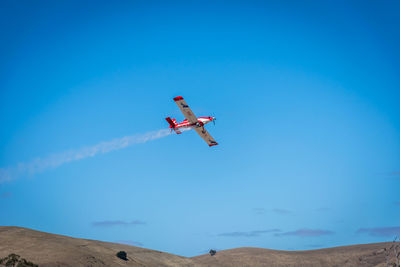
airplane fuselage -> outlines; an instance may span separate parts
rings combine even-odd
[[[198,117],[198,122],[196,123],[190,123],[186,118],[183,122],[179,123],[176,123],[175,129],[176,128],[187,128],[200,127],[216,119],[214,118],[216,117]]]

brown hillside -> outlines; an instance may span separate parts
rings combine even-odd
[[[384,247],[390,247],[391,243],[376,243],[375,244],[355,245],[315,250],[301,251],[283,251],[258,248],[240,248],[225,250],[217,252],[215,256],[203,255],[192,258],[200,263],[209,266],[316,266],[386,266]]]
[[[121,244],[82,239],[46,233],[18,227],[0,227],[0,258],[7,256],[11,253],[15,253],[28,260],[42,267],[49,266],[71,266],[75,267],[82,266],[188,266],[192,263],[191,259],[166,253],[148,249]],[[114,255],[121,250],[127,252],[128,261],[121,260]]]
[[[41,266],[144,266],[386,266],[384,248],[390,247],[391,243],[382,243],[348,246],[306,251],[282,251],[257,248],[241,248],[219,251],[213,257],[208,254],[189,258],[143,248],[120,244],[75,238],[47,233],[19,227],[0,227],[0,259],[12,253],[18,254],[25,259]],[[122,250],[127,252],[128,262],[116,257],[116,253]]]

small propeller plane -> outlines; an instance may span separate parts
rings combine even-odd
[[[191,128],[195,130],[205,141],[210,147],[218,144],[213,138],[207,131],[204,127],[204,125],[212,121],[215,124],[216,117],[196,117],[185,101],[182,96],[178,96],[173,99],[180,109],[186,119],[182,123],[177,123],[176,119],[172,119],[169,117],[165,118],[170,125],[171,130],[173,130],[178,134],[182,133],[180,129],[184,129]]]

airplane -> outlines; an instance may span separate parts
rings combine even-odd
[[[212,121],[215,124],[216,117],[196,117],[185,101],[182,96],[178,96],[173,99],[180,109],[186,119],[182,123],[177,123],[176,119],[172,119],[169,117],[165,118],[170,125],[171,131],[174,130],[176,134],[181,134],[182,132],[180,129],[184,130],[190,128],[194,129],[205,141],[210,147],[214,146],[218,144],[213,138],[207,131],[204,127],[204,125]]]

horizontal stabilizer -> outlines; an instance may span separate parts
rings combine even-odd
[[[170,128],[175,128],[176,125],[175,124],[173,120],[169,117],[168,117],[164,119],[166,119],[166,120],[170,125],[169,129]]]

